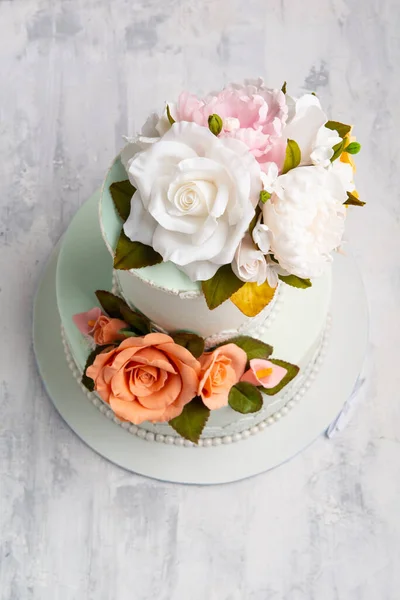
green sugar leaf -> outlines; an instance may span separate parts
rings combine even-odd
[[[202,290],[204,294],[208,308],[212,310],[227,300],[239,289],[244,285],[244,282],[239,279],[233,272],[230,264],[220,267],[212,278],[202,282]]]
[[[310,279],[305,279],[298,277],[294,275],[282,276],[284,275],[278,275],[279,279],[288,285],[292,286],[293,287],[305,289],[311,287],[312,285]]]
[[[106,351],[112,348],[112,346],[97,346],[89,355],[86,362],[83,373],[81,381],[84,386],[90,391],[94,391],[95,387],[94,380],[86,375],[87,368],[93,364],[97,355],[104,351]]]
[[[120,308],[122,300],[110,292],[105,290],[97,290],[95,293],[98,300],[102,308],[107,315],[111,318],[122,319],[122,316]]]
[[[271,355],[273,351],[273,347],[265,343],[260,340],[253,338],[249,336],[239,336],[228,340],[228,341],[218,345],[221,346],[227,343],[233,343],[246,352],[247,357],[248,361],[255,358],[259,358],[266,359]]]
[[[184,438],[196,444],[197,444],[206,423],[210,415],[210,411],[203,403],[200,397],[195,397],[192,401],[186,404],[181,414],[173,419],[169,421],[169,425],[180,435]]]
[[[96,296],[102,308],[110,318],[116,318],[125,321],[130,327],[136,335],[144,335],[151,332],[151,325],[150,321],[147,317],[140,313],[131,309],[127,303],[123,299],[116,296],[110,292],[103,290],[96,290]]]
[[[264,204],[271,198],[271,193],[268,192],[264,190],[263,190],[260,192],[259,201]]]
[[[336,130],[341,138],[344,138],[351,130],[351,126],[339,122],[333,121],[327,121],[329,122],[325,123],[325,127],[332,130]]]
[[[282,171],[282,174],[286,174],[290,170],[296,167],[300,164],[301,160],[301,152],[299,147],[296,141],[288,139],[287,143],[285,159]]]
[[[337,144],[332,148],[333,152],[333,154],[330,160],[332,164],[337,158],[339,158],[342,153],[344,149],[344,140],[343,140]]]
[[[196,358],[200,357],[204,351],[204,339],[197,335],[189,332],[183,331],[177,331],[170,334],[173,339],[175,343],[187,349]]]
[[[132,195],[136,192],[136,188],[132,186],[129,180],[123,180],[125,181],[115,182],[109,186],[110,192],[116,209],[123,222],[125,222],[129,216],[130,212]]]
[[[130,329],[126,328],[124,328],[118,331],[119,334],[123,335],[127,338],[132,337],[138,337],[136,333]]]
[[[257,221],[262,210],[258,203],[255,209],[255,213],[249,225],[249,232],[252,236],[252,233],[257,223]]]
[[[287,92],[287,83],[285,80],[282,86],[281,90],[285,95]]]
[[[348,199],[344,203],[344,205],[349,205],[363,207],[366,203],[360,200],[354,195],[349,192],[347,192]]]
[[[114,258],[114,269],[127,270],[151,266],[162,262],[162,256],[149,246],[136,241],[132,242],[125,234],[122,229],[117,245]]]
[[[228,400],[229,405],[232,409],[242,414],[247,414],[257,412],[263,407],[263,400],[262,395],[258,388],[252,384],[247,382],[239,382],[230,389]]]
[[[359,153],[361,149],[361,144],[357,142],[351,142],[349,145],[344,148],[344,152],[354,155]]]
[[[170,110],[169,106],[167,103],[166,108],[167,116],[168,120],[171,125],[171,126],[176,122],[172,116]]]

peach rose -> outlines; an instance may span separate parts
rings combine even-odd
[[[109,404],[117,416],[132,423],[139,424],[146,420],[154,422],[168,421],[181,413],[185,405],[196,396],[200,370],[200,364],[187,349],[175,343],[170,336],[159,333],[152,333],[142,337],[132,337],[125,340],[116,348],[98,355],[93,364],[86,371],[87,376],[94,380],[96,390],[103,400]]]
[[[110,318],[102,314],[98,319],[94,325],[92,334],[95,342],[98,345],[104,345],[116,341],[120,341],[125,339],[124,335],[119,333],[120,330],[128,327],[127,323],[119,319],[114,318]]]
[[[228,404],[228,399],[230,388],[239,381],[244,372],[247,360],[247,356],[244,350],[233,344],[227,344],[216,349],[212,352],[203,354],[200,358],[201,370],[200,380],[197,394],[202,398],[205,405],[211,410],[218,409]]]
[[[98,345],[105,345],[117,341],[121,341],[125,339],[125,335],[117,333],[122,329],[128,327],[127,323],[119,319],[110,318],[103,314],[99,307],[95,307],[87,312],[80,313],[73,316],[73,321],[81,333],[94,338],[95,343]]]

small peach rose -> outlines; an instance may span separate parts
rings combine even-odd
[[[122,320],[113,318],[111,319],[105,315],[101,315],[94,325],[92,334],[95,342],[98,345],[104,345],[116,341],[121,341],[125,339],[125,335],[118,333],[122,329],[128,327],[127,323]]]
[[[228,397],[231,387],[239,381],[244,372],[247,360],[247,354],[240,348],[232,343],[219,347],[212,352],[203,354],[200,358],[201,370],[200,381],[198,389],[198,394],[202,399],[205,405],[211,410],[218,409],[228,404]]]
[[[241,378],[241,380],[252,384],[256,386],[261,386],[267,389],[275,388],[280,383],[287,373],[287,369],[278,365],[276,365],[270,361],[262,359],[250,359],[250,368]]]
[[[128,327],[127,323],[119,319],[112,319],[103,314],[99,307],[94,307],[94,308],[86,312],[76,314],[72,317],[75,324],[81,333],[94,338],[95,343],[98,345],[104,345],[116,341],[121,341],[125,339],[125,335],[117,333],[122,329]]]
[[[132,423],[139,424],[146,420],[154,422],[168,421],[181,413],[185,405],[196,396],[200,370],[200,364],[187,349],[175,343],[170,336],[159,333],[152,333],[142,337],[132,337],[125,340],[116,348],[98,355],[93,364],[86,371],[87,376],[94,380],[96,390],[103,400],[109,404],[117,416]]]

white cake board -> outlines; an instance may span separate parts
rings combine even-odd
[[[66,361],[60,334],[60,320],[57,307],[55,282],[58,251],[56,247],[51,257],[39,286],[34,307],[34,348],[40,373],[52,402],[65,421],[78,436],[94,450],[112,462],[130,471],[164,481],[197,484],[215,484],[235,481],[252,476],[276,467],[294,456],[324,432],[341,410],[352,391],[362,367],[368,336],[368,313],[364,289],[359,273],[351,256],[336,256],[333,270],[332,328],[326,357],[317,377],[306,394],[289,414],[268,428],[254,436],[236,443],[214,447],[181,447],[146,441],[131,434],[107,418],[90,402],[73,377]]]

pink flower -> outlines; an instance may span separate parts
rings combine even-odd
[[[122,329],[128,327],[127,323],[119,319],[112,319],[103,314],[100,308],[96,307],[86,312],[77,314],[73,316],[73,320],[80,332],[84,335],[92,337],[97,345],[103,345],[117,341],[121,341],[125,339],[124,335],[118,333]]]
[[[72,316],[73,321],[78,329],[83,335],[87,335],[93,337],[94,327],[97,321],[103,313],[99,307],[95,307],[90,310],[86,312],[76,314]]]
[[[201,367],[200,380],[197,394],[202,398],[204,403],[211,411],[222,407],[228,405],[228,398],[231,387],[237,383],[244,372],[247,360],[246,352],[234,344],[230,343],[219,347],[212,352],[203,354],[199,359]]]
[[[210,95],[202,100],[187,92],[181,92],[176,108],[176,120],[194,122],[204,127],[208,127],[208,117],[215,113],[219,115],[224,123],[220,137],[232,137],[241,141],[247,146],[260,164],[262,169],[266,170],[271,162],[276,163],[280,169],[284,160],[286,145],[286,139],[282,137],[282,130],[287,120],[288,112],[285,95],[282,91],[265,88],[261,79],[254,82],[246,82],[242,85],[230,84],[220,92]]]
[[[276,387],[286,375],[287,371],[284,367],[279,366],[267,360],[261,359],[250,359],[250,368],[241,378],[241,380],[252,384],[256,386],[261,386],[267,389],[270,389]]]

